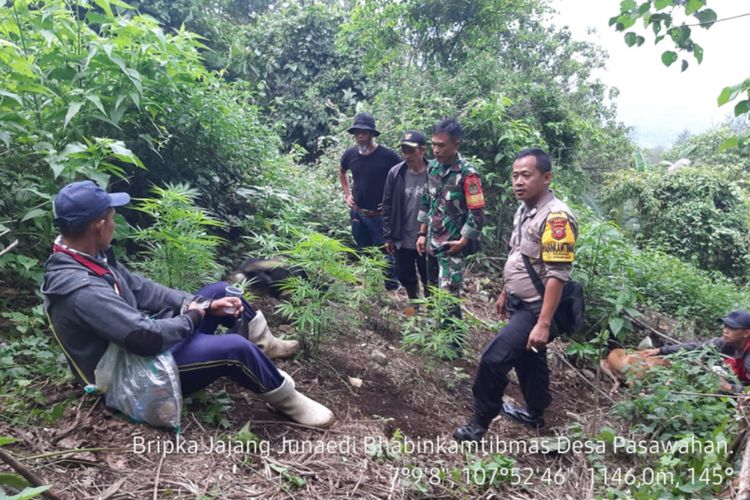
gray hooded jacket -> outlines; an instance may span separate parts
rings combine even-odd
[[[93,260],[96,264],[111,271],[118,283],[119,295],[115,289],[114,281],[110,275],[101,277],[66,253],[53,253],[45,264],[44,280],[41,289],[44,296],[44,307],[50,320],[54,335],[61,346],[77,379],[84,384],[94,383],[94,369],[111,341],[131,352],[143,356],[153,356],[169,349],[194,332],[201,319],[200,312],[193,310],[181,315],[184,306],[192,299],[193,295],[165,287],[138,275],[132,274],[114,259],[114,255],[109,251]]]

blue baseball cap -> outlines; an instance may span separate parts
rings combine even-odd
[[[130,195],[124,192],[108,193],[89,180],[70,183],[63,187],[55,197],[53,206],[55,223],[63,222],[71,226],[79,226],[87,223],[101,216],[108,208],[123,206],[130,202]]]
[[[745,310],[737,310],[729,313],[726,317],[722,318],[723,324],[731,328],[738,329],[750,329],[750,313]]]

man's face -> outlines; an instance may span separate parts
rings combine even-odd
[[[372,138],[372,134],[370,131],[357,129],[353,131],[353,135],[355,139],[356,145],[360,148],[364,147],[365,148],[369,147]]]
[[[547,192],[551,181],[551,172],[541,173],[536,166],[536,158],[533,156],[526,156],[515,161],[512,168],[512,184],[514,194],[518,200],[526,203],[527,205],[532,206]]]
[[[442,164],[447,164],[453,161],[455,158],[459,148],[459,141],[452,138],[446,133],[433,134],[431,141],[433,152],[437,161]]]
[[[403,157],[408,163],[421,162],[423,161],[425,150],[423,146],[414,147],[402,144],[401,149]]]
[[[728,343],[733,345],[737,347],[742,347],[747,340],[750,336],[750,329],[742,329],[732,328],[724,324],[723,331],[723,339]]]

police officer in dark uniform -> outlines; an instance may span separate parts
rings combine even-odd
[[[454,438],[459,441],[478,441],[485,435],[490,423],[501,411],[514,420],[536,428],[544,426],[543,412],[551,404],[546,346],[552,339],[551,327],[554,314],[560,301],[565,283],[570,277],[574,255],[573,251],[578,232],[575,216],[565,203],[559,200],[549,188],[552,178],[550,158],[541,149],[526,149],[518,154],[513,164],[512,183],[515,196],[522,204],[516,212],[510,252],[504,268],[504,289],[496,303],[497,310],[502,319],[509,319],[508,323],[485,348],[473,385],[474,412],[469,422],[454,431]],[[514,367],[527,405],[526,409],[501,401],[508,382],[507,374]],[[539,294],[526,267],[526,261],[532,266],[545,286],[543,297]]]

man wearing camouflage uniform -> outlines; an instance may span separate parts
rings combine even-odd
[[[439,267],[439,286],[459,297],[463,280],[464,258],[477,248],[483,222],[485,202],[479,175],[472,165],[458,154],[462,131],[460,126],[455,120],[449,119],[440,122],[433,128],[432,147],[435,158],[428,166],[427,185],[422,197],[422,201],[418,219],[421,224],[416,246],[419,253],[426,253],[437,256]],[[452,315],[460,317],[461,312],[459,307]],[[458,346],[454,346],[456,353],[460,352]]]

